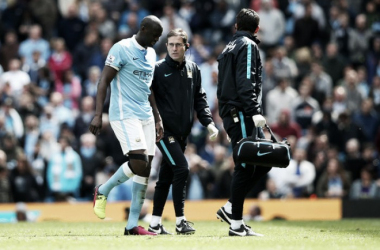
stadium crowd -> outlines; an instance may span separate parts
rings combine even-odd
[[[380,0],[374,0],[190,0],[156,1],[112,0],[0,0],[0,203],[74,200],[91,200],[94,186],[107,180],[126,159],[105,115],[101,134],[96,137],[87,130],[93,116],[98,80],[109,50],[115,42],[137,33],[141,19],[150,14],[158,16],[164,25],[163,34],[155,48],[160,59],[165,56],[165,42],[168,31],[179,26],[189,34],[190,48],[186,56],[201,66],[202,84],[206,92],[216,125],[221,131],[216,142],[209,141],[206,130],[197,120],[193,127],[186,151],[190,169],[187,198],[193,200],[216,198],[228,198],[234,165],[228,140],[218,113],[216,91],[218,71],[216,59],[234,32],[235,15],[241,7],[250,7],[260,14],[259,46],[264,67],[263,94],[264,114],[268,123],[280,139],[286,137],[292,146],[292,159],[288,169],[273,168],[259,186],[248,196],[263,199],[278,199],[310,197],[362,199],[380,197]],[[130,182],[126,182],[111,192],[108,201],[131,200]],[[157,149],[153,165],[147,197],[152,198],[161,155]],[[108,113],[107,100],[103,112]]]

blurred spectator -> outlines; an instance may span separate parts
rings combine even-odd
[[[318,103],[315,99],[311,97],[311,87],[309,83],[305,82],[299,87],[299,91],[300,95],[293,100],[292,107],[294,119],[300,126],[303,131],[303,135],[304,134],[306,129],[312,124],[312,118],[314,114],[315,113],[320,110],[319,104]]]
[[[350,30],[349,35],[348,45],[350,60],[354,65],[365,65],[365,60],[367,52],[369,48],[370,40],[373,34],[371,30],[368,29],[366,16],[364,14],[360,14],[356,17],[355,24],[355,29]]]
[[[92,97],[88,96],[82,99],[81,104],[81,112],[78,116],[75,121],[75,126],[74,124],[73,132],[76,137],[77,138],[81,137],[83,134],[89,131],[88,129],[92,119],[94,115],[94,100]]]
[[[261,7],[258,13],[260,17],[260,25],[259,36],[262,43],[260,45],[265,51],[278,45],[285,33],[285,19],[283,13],[279,10],[273,6],[273,0],[261,0]]]
[[[341,138],[339,137],[339,133],[338,126],[333,117],[334,113],[333,115],[331,109],[332,102],[331,104],[331,99],[326,99],[323,108],[321,109],[323,110],[318,112],[321,117],[320,121],[315,124],[315,127],[317,134],[326,133],[329,139],[329,142],[334,146],[339,146]],[[313,118],[313,122],[314,122],[315,116],[318,114],[314,114]],[[330,103],[328,104],[325,103]]]
[[[293,14],[296,20],[305,16],[307,11],[311,12],[311,17],[317,21],[320,29],[324,29],[326,24],[326,20],[322,9],[315,0],[303,0],[301,1],[296,1]]]
[[[51,193],[51,198],[55,201],[67,201],[71,197],[79,197],[80,186],[82,178],[82,165],[80,157],[71,147],[70,144],[69,139],[65,137],[60,137],[59,142],[60,148],[58,152],[54,153],[49,161],[48,165],[47,174],[47,180],[49,189]]]
[[[277,122],[271,126],[272,131],[277,134],[280,138],[286,138],[290,136],[295,136],[297,139],[301,137],[301,127],[296,123],[292,121],[291,120],[290,110],[284,109],[280,112]]]
[[[126,9],[127,5],[126,1],[122,0],[114,0],[108,1],[108,0],[106,1],[102,1],[103,6],[107,11],[108,14],[109,12],[109,16],[116,24],[120,18],[120,11]],[[86,1],[82,1],[80,2],[84,2]]]
[[[92,66],[98,66],[102,70],[105,64],[106,58],[108,55],[108,53],[111,48],[113,44],[112,40],[109,38],[103,38],[101,41],[100,49],[100,53],[95,53],[89,63],[91,67]],[[83,78],[82,81],[84,80]]]
[[[313,62],[311,66],[312,72],[311,70],[310,78],[314,83],[316,91],[323,92],[325,97],[331,97],[332,95],[333,86],[332,79],[324,70],[322,65],[321,64],[317,62]]]
[[[166,39],[165,39],[169,31],[177,27],[180,27],[187,33],[188,37],[188,41],[192,41],[192,33],[188,23],[182,17],[177,14],[175,9],[170,4],[166,4],[163,8],[164,15],[160,18],[163,28],[163,32],[161,36],[161,39],[157,42],[156,47],[157,54],[160,54],[166,51],[165,45]],[[218,21],[220,22],[220,18]]]
[[[235,165],[232,156],[229,156],[229,157],[225,159],[220,168],[218,172],[214,171],[214,173],[218,173],[216,176],[216,181],[215,185],[214,198],[226,198],[230,197],[231,191],[231,183]]]
[[[306,160],[306,151],[300,148],[296,148],[293,154],[293,158],[287,168],[274,168],[269,172],[269,176],[275,183],[278,188],[278,192],[283,194],[287,197],[291,197],[298,198],[307,197],[312,191],[312,184],[314,180],[316,174],[314,165],[310,162]]]
[[[201,71],[202,75],[202,86],[204,90],[207,95],[208,103],[211,111],[215,110],[216,102],[217,104],[216,97],[216,92],[218,80],[217,79],[218,75],[218,71],[217,66],[218,64],[215,56],[209,56],[207,61],[201,64],[200,65],[199,67]],[[195,39],[196,35],[194,35]]]
[[[99,67],[95,66],[93,66],[89,68],[88,75],[88,79],[85,80],[83,86],[84,84],[84,86],[82,90],[82,97],[89,96],[95,99],[96,97],[98,83],[100,76],[101,71],[100,71]]]
[[[352,119],[355,124],[361,128],[365,136],[366,140],[366,141],[371,142],[375,136],[378,128],[379,128],[380,123],[378,115],[374,109],[373,106],[373,101],[370,99],[366,99],[362,102],[360,110],[353,114],[353,115]]]
[[[80,147],[79,154],[81,159],[82,165],[82,169],[83,177],[81,185],[81,197],[87,200],[91,200],[93,197],[93,189],[95,185],[95,176],[97,171],[103,169],[104,159],[105,161],[103,154],[97,150],[96,145],[96,138],[92,133],[87,133],[80,136]]]
[[[25,122],[25,118],[30,115],[38,116],[41,113],[42,109],[38,104],[36,101],[36,98],[30,93],[33,91],[27,90],[20,96],[20,102],[18,106],[18,109],[21,120]],[[32,85],[28,85],[29,88]]]
[[[128,8],[126,8],[124,12],[123,11],[119,20],[119,30],[122,25],[126,24],[131,15],[136,15],[137,17],[137,21],[136,19],[137,24],[141,23],[142,19],[146,16],[149,15],[149,12],[145,9],[141,7],[139,2],[137,1],[129,1],[129,5]],[[120,9],[116,10],[120,13]],[[178,27],[183,27],[179,25],[178,25]],[[160,6],[161,8],[163,7],[161,6]]]
[[[319,39],[320,35],[320,26],[317,21],[313,16],[312,14],[313,6],[310,4],[305,4],[304,16],[300,18],[295,21],[293,35],[295,42],[297,48],[305,47],[309,47],[311,46],[313,42],[315,42]]]
[[[284,78],[280,78],[277,83],[277,87],[270,91],[269,91],[266,97],[266,111],[267,111],[266,115],[267,123],[269,124],[273,124],[279,116],[281,110],[286,109],[291,110],[292,104],[295,99],[298,95],[296,90],[289,86],[288,80]]]
[[[9,85],[10,89],[10,93],[9,94],[15,97],[16,97],[21,94],[22,90],[23,90],[24,86],[30,83],[30,78],[28,74],[23,71],[20,70],[21,66],[21,64],[20,60],[16,59],[10,59],[9,64],[8,71],[4,73],[0,76],[0,90],[5,88],[5,85]]]
[[[33,25],[30,29],[28,39],[24,41],[20,44],[19,51],[20,56],[22,56],[25,61],[26,64],[32,64],[33,60],[33,52],[35,51],[39,51],[43,60],[47,61],[50,55],[50,47],[48,42],[41,37],[42,33],[41,26],[37,25]]]
[[[53,35],[53,31],[56,23],[57,15],[57,8],[56,3],[50,0],[30,0],[29,5],[31,12],[37,19],[41,25],[44,31],[45,35],[45,37],[49,38]]]
[[[108,18],[108,15],[105,9],[103,8],[99,8],[99,9],[95,14],[95,18],[93,21],[95,26],[96,26],[99,33],[102,37],[107,38],[114,39],[116,34],[116,28],[113,21]]]
[[[72,66],[72,58],[71,54],[67,51],[66,51],[64,39],[60,38],[56,38],[58,39],[54,39],[52,43],[53,51],[48,61],[49,67],[52,72],[53,72],[55,79],[55,81],[56,85],[63,81],[63,75],[65,71],[69,70]]]
[[[59,22],[57,26],[58,36],[63,38],[67,47],[70,52],[73,52],[77,45],[82,41],[86,25],[86,23],[79,18],[78,13],[78,7],[74,4],[73,4],[68,8],[68,12],[66,17],[65,14],[62,19]]]
[[[378,189],[378,188],[373,180],[370,172],[366,169],[362,169],[360,175],[360,179],[354,181],[351,187],[350,194],[350,198],[353,199],[368,199],[379,198]]]
[[[377,76],[373,78],[373,80],[372,85],[370,89],[369,96],[373,101],[374,107],[377,113],[380,114],[380,76]]]
[[[211,39],[212,43],[217,43],[218,41],[222,41],[227,42],[229,38],[229,35],[235,23],[236,12],[230,5],[229,1],[224,0],[216,1],[216,5],[209,17],[213,29],[213,33]],[[191,36],[188,38],[191,40]],[[183,26],[178,25],[179,27]]]
[[[357,68],[358,84],[358,90],[360,93],[363,99],[365,99],[369,97],[370,85],[367,80],[367,71],[364,65]]]
[[[205,44],[205,41],[200,34],[194,34],[192,40],[191,46],[190,46],[188,54],[189,54],[189,60],[193,60],[196,64],[200,65],[208,60],[212,61],[210,62],[216,63],[215,61],[216,53],[212,54],[211,48]],[[203,76],[203,71],[202,73],[202,78]]]
[[[10,179],[12,190],[14,202],[35,202],[39,201],[39,188],[29,163],[25,156],[19,155],[17,159],[17,164],[15,168],[11,171],[10,175]]]
[[[131,37],[138,32],[139,28],[138,16],[136,13],[132,12],[128,14],[128,18],[126,19],[125,23],[120,24],[118,30],[119,37],[120,39],[127,38]]]
[[[52,75],[48,67],[43,67],[38,70],[38,77],[36,82],[32,84],[32,88],[36,96],[36,100],[39,106],[44,107],[49,101],[49,97],[51,93],[54,89],[54,83]]]
[[[373,40],[368,53],[366,63],[368,75],[368,82],[372,82],[372,79],[376,76],[380,76],[380,37],[375,37]]]
[[[24,149],[25,155],[29,161],[31,160],[35,151],[35,147],[38,142],[40,134],[39,127],[39,121],[37,117],[33,115],[30,115],[26,117],[25,122],[25,133],[21,139],[21,143],[20,144],[23,149]]]
[[[0,150],[0,203],[8,203],[13,202],[13,195],[9,178],[8,171],[6,164],[6,155],[4,151]]]
[[[75,76],[73,71],[70,69],[63,72],[63,81],[56,85],[56,91],[62,94],[63,98],[63,105],[67,108],[76,111],[79,109],[79,97],[80,99],[82,93],[82,89],[81,84],[79,78]],[[68,124],[71,126],[74,124]]]
[[[18,139],[22,137],[24,133],[24,127],[23,123],[19,114],[15,108],[14,102],[12,98],[9,97],[5,99],[1,105],[0,114],[2,116],[4,116],[4,123],[6,131],[10,133],[16,137]]]
[[[52,153],[53,154],[59,150],[59,146],[57,142],[57,138],[55,137],[51,131],[47,130],[47,131],[41,132],[41,138],[39,142],[39,146],[40,146],[39,152],[43,158],[44,160],[48,161],[52,157]]]
[[[317,190],[316,190],[318,197],[335,198],[343,198],[348,195],[350,184],[349,178],[347,173],[346,173],[337,159],[329,159],[326,170],[322,174],[318,182],[317,186]]]
[[[279,192],[275,182],[271,179],[268,179],[266,183],[266,189],[259,194],[258,198],[262,200],[275,199],[283,198],[284,196],[285,195]]]
[[[59,120],[53,115],[54,107],[50,105],[46,105],[44,108],[43,112],[40,117],[40,130],[41,134],[45,134],[47,131],[56,141],[58,137],[60,132]]]
[[[274,57],[271,61],[272,61],[274,74],[275,78],[279,79],[282,78],[286,78],[290,81],[292,81],[298,74],[298,69],[294,61],[288,57],[287,56],[287,52],[284,47],[278,47],[275,52],[275,56]]]
[[[10,60],[17,57],[18,55],[19,44],[18,42],[17,35],[14,30],[13,32],[12,30],[5,33],[4,43],[0,46],[0,64],[3,68],[4,71],[8,71],[8,67]]]
[[[346,98],[347,108],[349,112],[353,113],[359,110],[361,105],[362,99],[363,99],[358,88],[358,76],[356,71],[352,69],[348,69],[345,73],[345,77],[344,78],[340,83],[344,88],[346,93]]]
[[[337,44],[338,48],[339,54],[343,56],[346,60],[349,59],[349,52],[350,54],[349,47],[349,40],[351,39],[350,35],[352,35],[353,31],[349,26],[349,18],[347,13],[341,13],[339,16],[338,23],[339,21],[339,27],[334,31],[332,33],[331,41]]]
[[[346,64],[344,60],[340,54],[338,53],[338,49],[337,44],[333,43],[329,43],[326,48],[326,54],[323,59],[322,64],[327,73],[331,76],[333,83],[334,86],[336,86],[338,81],[343,77],[343,70]]]
[[[61,125],[65,123],[71,128],[74,126],[75,119],[73,107],[68,107],[64,104],[66,100],[70,103],[70,94],[65,93],[63,93],[67,95],[62,95],[61,93],[57,92],[53,92],[50,97],[50,101],[53,108],[52,112],[54,112],[54,116],[58,121],[60,126]],[[65,100],[64,98],[68,98]]]
[[[263,219],[263,217],[261,215],[261,209],[259,205],[253,204],[249,209],[249,210],[248,214],[243,215],[244,222],[245,221],[262,221]]]
[[[262,100],[263,104],[262,104],[265,109],[265,110],[264,114],[268,113],[266,110],[266,97],[269,91],[275,88],[277,84],[277,80],[275,76],[274,69],[274,67],[271,61],[266,61],[264,65],[264,69],[262,79],[263,83],[262,84],[262,96],[263,96]]]
[[[204,199],[211,198],[211,193],[213,189],[214,177],[212,173],[208,168],[208,163],[201,158],[197,155],[192,155],[189,161],[190,175],[189,173],[187,188],[186,192],[187,194],[187,199],[192,200],[200,200]]]
[[[357,138],[353,138],[349,140],[348,140],[346,144],[346,156],[344,166],[345,170],[349,172],[351,180],[355,181],[356,180],[360,178],[360,173],[363,168],[364,168],[365,164],[365,162],[361,154],[360,149],[360,142]]]
[[[86,77],[88,68],[92,65],[90,65],[93,57],[98,56],[99,56],[100,52],[100,50],[98,44],[98,33],[93,31],[89,31],[85,36],[83,43],[79,43],[75,48],[75,50],[73,53],[73,63],[74,71],[79,75],[82,80],[87,78]]]
[[[37,17],[33,15],[30,8],[23,3],[20,3],[21,7],[21,10],[17,10],[15,11],[20,11],[19,15],[20,15],[16,25],[17,26],[18,36],[20,41],[24,41],[28,36],[33,27],[33,25],[38,25],[40,24],[37,19]]]
[[[22,71],[23,71],[29,74],[31,82],[36,82],[38,78],[38,71],[46,65],[46,61],[42,58],[41,57],[41,53],[38,51],[33,51],[32,56],[32,62],[31,62],[28,64],[24,63],[22,66]]]
[[[36,181],[39,187],[39,195],[41,200],[44,200],[48,190],[46,180],[47,163],[47,159],[44,158],[41,151],[41,145],[42,143],[40,139],[39,141],[37,141],[34,147],[32,155],[28,159],[30,163],[33,173],[36,179]],[[57,152],[55,148],[51,148],[49,153]]]
[[[297,76],[295,78],[295,84],[291,86],[295,87],[293,88],[299,89],[300,83],[306,79],[308,80],[311,78],[307,78],[310,75],[311,69],[312,58],[310,49],[306,47],[298,48],[295,52],[295,61],[298,72]],[[313,86],[312,88],[311,87],[313,93]]]

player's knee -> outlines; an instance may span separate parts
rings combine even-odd
[[[149,176],[150,168],[148,170],[148,157],[144,154],[131,154],[129,155],[130,163],[130,167],[133,173],[137,175],[147,177]],[[145,174],[149,173],[148,174],[148,175]]]

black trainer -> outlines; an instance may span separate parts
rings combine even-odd
[[[248,236],[247,233],[245,225],[240,225],[242,226],[238,229],[232,229],[230,226],[229,231],[229,236]]]
[[[191,234],[195,233],[195,229],[191,226],[195,224],[194,223],[184,220],[182,220],[179,225],[176,225],[176,230],[177,234]]]
[[[250,226],[246,225],[243,224],[243,225],[245,228],[247,235],[245,236],[255,236],[262,237],[265,235],[257,233],[252,230]]]
[[[229,224],[230,226],[231,224],[232,214],[226,212],[225,208],[223,207],[221,207],[217,212],[216,214],[217,218]]]
[[[159,224],[155,227],[151,227],[153,226],[149,225],[148,231],[151,232],[155,233],[159,235],[172,235],[172,233],[168,232],[164,227],[163,225]]]

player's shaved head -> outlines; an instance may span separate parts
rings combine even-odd
[[[136,39],[139,44],[144,47],[153,47],[156,42],[158,41],[160,36],[161,36],[163,29],[162,23],[160,19],[153,15],[148,15],[150,16],[147,16],[142,20],[138,34],[136,35]]]
[[[149,15],[144,18],[143,19],[140,26],[140,30],[144,27],[148,29],[148,30],[152,29],[156,29],[161,28],[162,30],[162,24],[160,19],[153,15]]]

